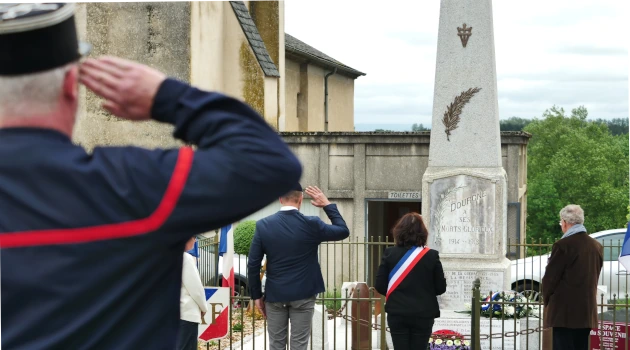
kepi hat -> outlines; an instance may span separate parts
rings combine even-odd
[[[0,4],[0,76],[10,76],[36,73],[60,67],[80,59],[91,51],[91,45],[78,41],[74,13],[75,5],[71,3],[10,3],[8,4]]]

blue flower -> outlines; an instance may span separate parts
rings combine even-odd
[[[501,293],[497,292],[493,294],[491,295],[493,296],[489,296],[484,300],[487,304],[483,304],[481,308],[482,311],[486,311],[490,308],[490,304],[487,302],[494,301],[501,301]],[[494,311],[501,311],[501,305],[499,304],[493,304],[492,309]]]

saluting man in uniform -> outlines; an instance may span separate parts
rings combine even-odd
[[[176,343],[182,275],[182,255],[186,241],[193,236],[236,221],[262,208],[291,189],[301,176],[301,165],[275,131],[247,105],[222,94],[202,91],[138,63],[112,57],[79,61],[89,50],[77,41],[73,4],[2,4],[0,8],[0,204],[1,346],[7,349],[174,349]],[[91,154],[71,141],[77,110],[79,82],[104,99],[103,107],[116,117],[134,121],[154,120],[175,125],[174,136],[198,148],[151,150],[135,147],[97,147]]]

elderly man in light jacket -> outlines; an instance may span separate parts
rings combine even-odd
[[[205,291],[200,278],[196,265],[195,258],[184,251],[181,294],[180,301],[180,322],[177,346],[177,350],[197,350],[198,326],[207,311],[207,306],[205,296]],[[188,251],[193,248],[195,241],[195,236],[187,242],[185,250]]]

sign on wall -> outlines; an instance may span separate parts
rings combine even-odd
[[[388,194],[388,199],[415,199],[420,200],[421,198],[421,192],[419,191],[390,191]]]
[[[205,324],[200,324],[198,330],[199,340],[207,342],[211,340],[225,338],[229,332],[229,315],[230,289],[223,287],[204,287],[208,309],[208,312],[204,315]]]

